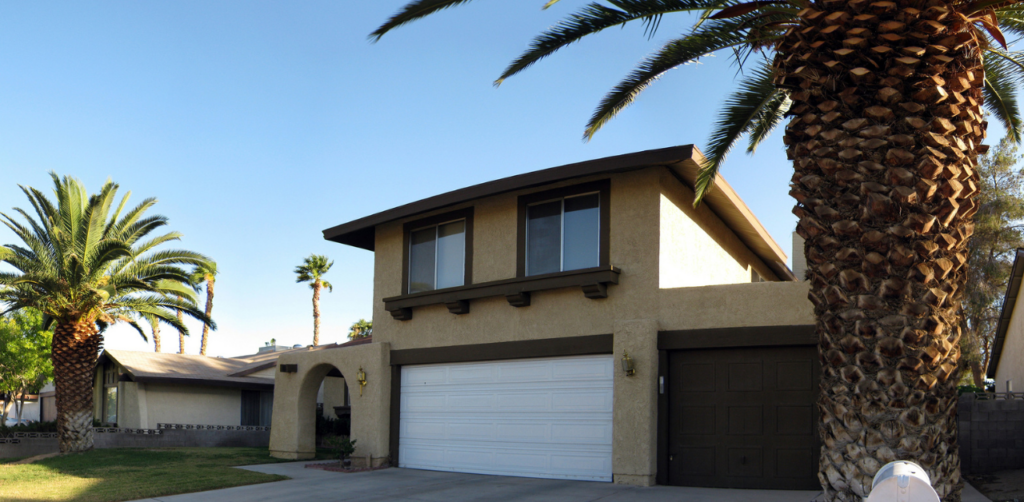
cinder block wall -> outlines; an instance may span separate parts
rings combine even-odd
[[[979,399],[973,394],[965,394],[960,397],[958,413],[959,419],[959,439],[962,468],[965,473],[974,474],[1024,468],[1024,399]]]

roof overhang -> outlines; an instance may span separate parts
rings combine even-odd
[[[603,158],[546,169],[509,177],[460,189],[424,199],[387,210],[324,230],[324,239],[372,251],[375,245],[375,229],[378,225],[487,197],[583,177],[632,171],[653,167],[667,167],[682,182],[692,189],[704,157],[694,145],[684,145]],[[733,230],[742,242],[758,255],[781,280],[797,280],[786,264],[787,256],[722,176],[717,176],[713,188],[705,198],[706,205]]]
[[[987,379],[995,377],[1006,336],[1014,310],[1024,276],[1024,249],[1019,248],[1016,252],[1015,258],[1008,284],[1001,311],[994,341],[991,351],[991,358],[986,375]]]

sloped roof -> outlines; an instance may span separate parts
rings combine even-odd
[[[991,351],[991,357],[986,377],[991,378],[995,377],[1001,357],[1001,353],[1004,345],[1006,336],[1014,310],[1024,276],[1024,249],[1017,248],[1015,259],[1005,294],[994,341]]]
[[[128,375],[131,381],[143,383],[168,383],[261,389],[269,390],[273,388],[274,379],[230,376],[252,362],[244,359],[208,357],[206,356],[114,350],[106,350],[100,357],[100,363],[111,360],[120,365]]]
[[[332,344],[313,347],[309,346],[281,351],[263,353],[252,356],[240,356],[239,359],[244,358],[248,358],[252,362],[228,376],[242,377],[274,367],[279,356],[283,354],[298,351],[311,351],[324,350],[364,344],[372,342],[372,336],[367,336],[344,343],[340,344],[336,343]]]
[[[505,193],[593,175],[631,171],[660,166],[668,168],[684,183],[693,189],[698,171],[706,158],[694,145],[684,145],[603,158],[535,171],[467,187],[417,201],[338,225],[323,231],[324,239],[372,251],[375,246],[375,229],[378,225],[470,201]],[[728,225],[744,244],[763,260],[781,280],[797,280],[786,264],[787,256],[725,179],[720,174],[716,179],[713,187],[704,200],[706,205]]]

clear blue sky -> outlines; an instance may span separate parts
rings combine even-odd
[[[723,56],[671,72],[587,144],[580,140],[584,124],[601,97],[645,55],[690,24],[687,19],[666,19],[651,41],[640,26],[616,29],[566,49],[496,89],[490,83],[534,35],[583,3],[565,0],[542,12],[543,0],[512,2],[480,0],[395,31],[373,45],[366,36],[402,5],[403,0],[369,2],[164,1],[160,2],[7,2],[0,10],[0,211],[27,205],[16,184],[49,189],[48,170],[81,178],[92,191],[110,177],[137,200],[153,195],[160,200],[154,212],[171,218],[169,228],[186,234],[179,246],[213,256],[222,271],[217,283],[214,315],[221,327],[210,339],[212,355],[248,354],[272,338],[285,344],[312,342],[311,290],[295,282],[293,268],[312,252],[332,257],[334,293],[324,293],[321,343],[341,341],[352,321],[372,316],[372,253],[322,240],[322,229],[405,203],[475,183],[572,162],[680,144],[704,144],[727,91],[734,88],[735,70]],[[791,173],[778,132],[753,158],[737,150],[723,173],[788,254],[795,222],[787,185]],[[130,327],[117,326],[108,331],[106,347],[147,351],[147,347]],[[165,329],[164,351],[177,350],[176,336]],[[198,353],[198,335],[187,341],[187,352]],[[0,243],[14,242],[13,233],[0,229]]]

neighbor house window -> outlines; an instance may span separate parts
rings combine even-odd
[[[112,364],[107,364],[104,368],[104,374],[103,381],[104,385],[103,389],[102,422],[108,424],[117,424],[117,411],[118,379],[119,374],[116,366]]]
[[[472,234],[472,212],[471,208],[429,218],[406,224],[405,277],[404,289],[406,293],[416,293],[461,286],[469,283],[470,241]]]
[[[592,182],[523,195],[519,197],[519,220],[517,266],[517,276],[524,277],[586,269],[608,265],[610,180]]]
[[[273,395],[273,391],[256,391],[242,390],[241,395],[242,400],[241,407],[241,414],[240,425],[247,426],[270,426],[272,421]]]

